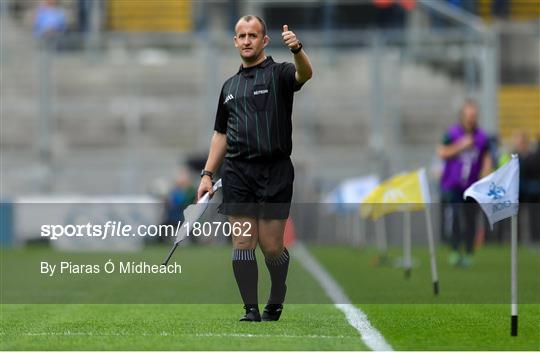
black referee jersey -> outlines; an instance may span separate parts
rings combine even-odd
[[[295,78],[296,67],[290,63],[275,63],[270,55],[261,63],[255,66],[247,68],[240,67],[238,73],[227,80],[222,87],[215,121],[214,130],[227,135],[227,153],[225,157],[231,159],[252,160],[277,159],[290,156],[292,149],[292,124],[291,120],[294,92],[299,90],[302,85],[297,82]]]

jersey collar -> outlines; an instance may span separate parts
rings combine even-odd
[[[253,69],[258,68],[264,68],[273,63],[274,63],[273,59],[271,56],[267,56],[267,58],[263,61],[257,65],[246,68],[244,68],[242,64],[240,65],[239,70],[237,74],[241,73],[242,72],[248,72]]]

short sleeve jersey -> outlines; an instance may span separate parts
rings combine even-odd
[[[246,160],[267,159],[276,159],[290,156],[292,149],[292,125],[291,121],[294,93],[300,89],[302,85],[297,82],[295,78],[296,67],[290,63],[275,63],[271,57],[267,57],[263,62],[255,66],[247,68],[240,67],[238,73],[227,80],[223,85],[219,99],[215,122],[214,130],[227,135],[227,149],[226,158]]]

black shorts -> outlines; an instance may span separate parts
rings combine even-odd
[[[265,219],[288,219],[291,201],[293,192],[294,168],[290,158],[268,161],[249,161],[235,160],[225,158],[222,170],[223,202],[219,209],[220,213],[231,216],[247,216]]]

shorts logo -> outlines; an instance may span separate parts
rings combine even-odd
[[[253,92],[254,96],[255,95],[267,94],[268,93],[268,89],[264,89],[262,90],[258,90]]]
[[[225,104],[229,101],[235,98],[234,97],[232,94],[228,94],[223,104]]]

